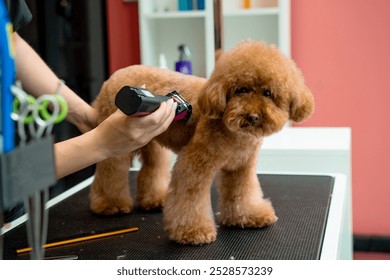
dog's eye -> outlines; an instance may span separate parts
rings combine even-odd
[[[237,94],[243,94],[248,93],[250,92],[249,88],[245,87],[239,87],[241,88],[237,88],[235,92]]]
[[[272,94],[271,90],[270,90],[266,88],[267,89],[263,89],[263,96],[267,97],[271,97],[272,95]]]

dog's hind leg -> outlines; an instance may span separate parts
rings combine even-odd
[[[274,209],[271,203],[268,199],[264,199],[259,180],[255,171],[255,165],[251,166],[246,166],[234,171],[221,170],[218,184],[220,217],[222,224],[231,226],[248,227],[261,227],[269,225],[277,221]]]
[[[107,215],[122,213],[130,213],[133,207],[133,203],[130,192],[128,172],[130,165],[130,160],[127,154],[123,156],[113,157],[97,163],[94,180],[91,186],[90,195],[90,207],[92,211],[98,214]]]
[[[164,148],[155,141],[151,141],[145,146],[140,149],[141,153],[142,166],[138,174],[137,183],[137,200],[140,206],[146,210],[149,210],[157,208],[161,208],[164,204],[170,178],[171,152]]]

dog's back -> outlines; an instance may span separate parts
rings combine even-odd
[[[165,95],[175,90],[192,105],[193,111],[190,119],[186,121],[174,121],[166,132],[159,136],[158,139],[163,145],[175,150],[187,144],[194,132],[199,116],[199,112],[197,104],[199,93],[207,79],[189,75],[186,75],[166,69],[141,65],[134,65],[116,71],[103,85],[99,95],[96,100],[95,105],[99,115],[98,120],[100,123],[117,109],[114,103],[115,97],[118,91],[124,86],[146,87],[151,92],[158,95]]]

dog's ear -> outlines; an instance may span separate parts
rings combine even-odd
[[[218,82],[216,77],[212,76],[205,84],[202,89],[199,96],[198,103],[199,108],[201,113],[207,117],[215,119],[221,118],[225,110],[226,104],[226,93],[222,85],[222,82]]]
[[[304,87],[299,90],[301,91],[295,92],[295,93],[292,98],[290,104],[290,119],[294,121],[295,122],[300,122],[310,117],[314,110],[314,99],[312,94],[310,90],[307,86],[302,86]]]

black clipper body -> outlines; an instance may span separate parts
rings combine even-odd
[[[158,109],[161,103],[168,100],[172,98],[177,104],[175,120],[188,120],[190,117],[192,112],[192,108],[191,104],[181,97],[179,93],[175,91],[169,93],[165,96],[154,95],[145,88],[141,88],[128,86],[123,86],[119,91],[116,96],[115,100],[115,104],[121,111],[127,115],[140,116],[149,114],[153,112]]]

